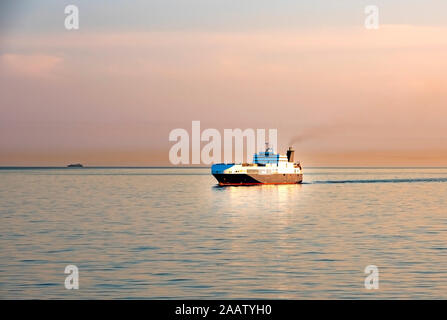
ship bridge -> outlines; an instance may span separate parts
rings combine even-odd
[[[282,155],[275,153],[274,153],[273,149],[268,147],[266,149],[263,153],[262,151],[256,154],[254,154],[253,163],[258,164],[264,165],[269,164],[274,164],[278,165],[281,163],[287,163],[288,159],[286,155]]]

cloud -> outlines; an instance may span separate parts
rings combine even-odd
[[[87,33],[51,34],[35,37],[25,36],[6,39],[3,51],[8,53],[0,57],[0,74],[0,94],[3,108],[0,123],[2,127],[3,149],[10,148],[29,150],[31,146],[54,151],[66,146],[73,149],[87,144],[91,148],[160,148],[168,146],[167,135],[172,128],[189,127],[191,120],[201,120],[204,127],[225,128],[278,128],[280,141],[286,142],[297,134],[312,135],[312,140],[299,143],[300,152],[343,152],[368,149],[383,150],[433,148],[446,148],[447,61],[445,57],[447,50],[446,27],[383,26],[377,31],[353,28],[291,30],[284,32],[169,32]],[[151,123],[135,131],[135,126],[142,121]],[[104,124],[118,124],[121,129],[104,128]],[[322,136],[321,128],[337,128]],[[28,75],[13,79],[10,74]],[[54,75],[58,77],[37,78],[41,75]],[[87,128],[77,126],[88,122]]]
[[[4,54],[0,56],[0,69],[5,71],[9,74],[18,75],[33,76],[42,77],[51,75],[51,74],[61,62],[63,59],[57,56],[50,55],[34,54],[30,55],[18,54],[12,54]]]
[[[332,48],[330,49],[369,48],[422,47],[447,45],[447,39],[445,35],[447,27],[441,26],[425,26],[381,24],[379,30],[368,30],[363,27],[325,28],[311,29],[293,29],[277,31],[218,32],[200,31],[163,31],[97,32],[80,33],[73,34],[68,37],[64,34],[55,34],[35,36],[21,35],[3,39],[5,46],[35,48],[63,48],[70,49],[82,47],[95,48],[142,48],[168,48],[172,46],[176,46],[201,48],[210,46],[225,47],[236,44],[244,48],[260,49],[273,47],[279,50],[302,49],[314,50]]]

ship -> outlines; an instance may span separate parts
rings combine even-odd
[[[300,162],[294,162],[294,151],[291,146],[287,151],[286,155],[281,155],[276,153],[266,143],[266,149],[253,155],[253,163],[229,164],[221,163],[212,165],[211,170],[212,175],[216,178],[220,186],[260,185],[265,184],[297,184],[302,183],[303,177],[303,171]]]
[[[82,168],[83,166],[82,164],[78,163],[74,164],[70,164],[66,166],[69,168]]]

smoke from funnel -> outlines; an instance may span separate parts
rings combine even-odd
[[[292,137],[289,141],[288,145],[291,146],[295,144],[299,144],[311,140],[328,137],[329,136],[334,133],[338,132],[344,128],[346,127],[336,126],[323,126],[325,127],[320,127],[314,128],[304,129],[301,134],[296,135]]]

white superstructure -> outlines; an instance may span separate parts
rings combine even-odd
[[[274,153],[272,149],[267,147],[265,151],[255,154],[253,163],[233,164],[216,164],[212,166],[212,174],[268,174],[266,175],[274,174],[302,174],[301,164],[292,162],[294,158],[290,159],[291,155],[293,158],[293,151],[291,150],[291,154],[287,155],[282,155]]]

